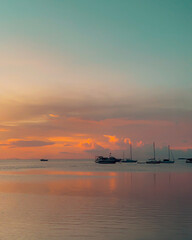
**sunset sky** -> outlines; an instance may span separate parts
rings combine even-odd
[[[0,31],[1,35],[0,50],[0,159],[19,158],[25,159],[42,158],[59,159],[74,158],[92,158],[96,155],[108,155],[110,151],[114,156],[121,157],[124,151],[126,157],[129,157],[129,143],[132,142],[135,157],[141,158],[152,156],[152,142],[155,141],[157,150],[165,158],[168,143],[178,156],[192,156],[192,45],[192,0],[186,0],[75,0],[2,0],[0,10]]]

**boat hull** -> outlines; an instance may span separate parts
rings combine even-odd
[[[100,156],[96,158],[95,162],[101,164],[114,164],[119,161],[117,160],[119,159],[117,159],[113,157],[106,157]]]
[[[192,158],[188,158],[190,159],[186,159],[186,163],[192,163]]]
[[[137,161],[138,160],[127,159],[126,160],[122,160],[121,162],[126,163],[136,163]]]
[[[161,163],[170,164],[175,162],[176,161],[165,159],[162,161],[161,162]]]
[[[145,164],[160,164],[162,162],[160,161],[154,160],[150,160],[145,162],[147,163]]]
[[[117,162],[111,161],[95,161],[96,163],[101,164],[115,164]]]

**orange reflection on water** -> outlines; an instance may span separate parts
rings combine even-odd
[[[111,178],[109,181],[109,188],[112,192],[113,191],[117,188],[117,183],[115,178]]]
[[[0,175],[63,175],[80,176],[117,176],[117,173],[115,172],[95,172],[73,171],[69,171],[51,170],[34,169],[32,170],[14,171],[0,171]]]
[[[22,171],[20,179],[13,175],[9,178],[8,174],[8,181],[7,178],[0,181],[0,192],[13,193],[41,194],[56,195],[82,195],[86,196],[95,195],[99,196],[107,195],[111,193],[116,189],[117,185],[117,178],[113,176],[112,177],[106,173],[102,173],[70,172],[60,172],[56,175],[57,171],[48,171],[49,175],[45,176],[40,176],[36,178],[37,175],[31,175],[24,176]],[[34,173],[33,171],[30,171],[31,174]],[[61,174],[65,174],[62,178]],[[20,174],[18,171],[17,174]],[[35,174],[37,174],[36,170]]]
[[[51,195],[60,195],[91,196],[97,197],[99,196],[106,197],[125,198],[125,199],[132,198],[142,201],[146,201],[148,205],[157,198],[165,202],[168,197],[172,200],[182,198],[192,197],[192,189],[189,185],[192,179],[192,173],[149,173],[137,172],[133,173],[129,172],[82,172],[62,171],[40,170],[31,170],[29,171],[25,171],[15,172],[15,175],[11,172],[1,172],[0,179],[0,192],[9,193],[23,193],[28,194]]]
[[[116,189],[117,185],[117,181],[118,173],[114,172],[98,172],[64,171],[55,170],[39,169],[31,169],[33,170],[13,171],[0,171],[0,175],[1,179],[0,184],[0,192],[21,193],[41,194],[62,195],[101,195],[105,195],[111,193]]]

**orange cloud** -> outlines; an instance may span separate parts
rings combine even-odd
[[[117,143],[119,140],[116,136],[104,135],[104,137],[108,138],[110,143]]]
[[[9,131],[9,129],[1,128],[0,127],[0,132],[4,132]]]
[[[78,147],[80,147],[80,149],[94,149],[95,148],[95,144],[96,144],[94,139],[88,138],[90,139],[86,139],[82,141],[78,144]]]
[[[60,115],[50,114],[48,115],[53,118],[58,118],[59,116]]]
[[[11,142],[23,140],[24,139],[18,138],[10,138],[12,139],[7,139],[7,142]]]
[[[131,144],[132,143],[130,138],[125,138],[124,141],[125,145],[127,143]]]

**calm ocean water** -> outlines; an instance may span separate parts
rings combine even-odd
[[[103,165],[95,164],[93,160],[50,160],[47,162],[42,162],[35,160],[0,160],[0,239],[5,240],[57,240],[64,239],[69,240],[73,239],[108,240],[122,240],[126,239],[133,240],[192,240],[192,210],[191,206],[192,200],[192,164],[187,164],[183,161],[178,161],[174,164],[167,164],[155,165],[124,163],[125,164]]]

